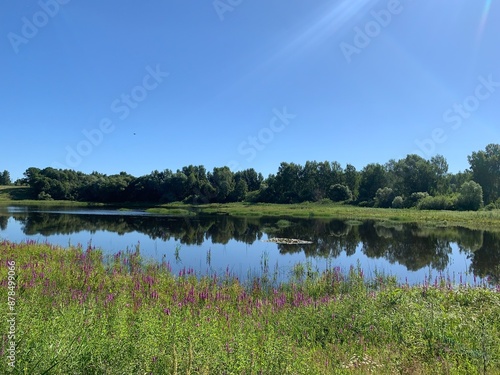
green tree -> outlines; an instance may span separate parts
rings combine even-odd
[[[430,162],[415,154],[411,154],[395,163],[393,172],[395,175],[395,183],[394,188],[399,194],[407,197],[416,192],[430,192],[435,191],[437,184],[437,170]]]
[[[172,175],[172,171],[168,170],[161,172],[155,170],[148,175],[142,176],[133,180],[129,187],[128,196],[128,200],[137,201],[143,201],[152,202],[165,201],[164,197],[165,193],[165,186],[168,180]]]
[[[387,175],[386,171],[382,165],[377,163],[373,164],[369,164],[363,168],[361,172],[358,201],[372,201],[375,197],[377,190],[382,188],[386,186],[387,180]]]
[[[183,173],[181,171],[177,171],[167,182],[165,186],[167,197],[167,201],[180,201],[184,200],[187,196],[187,188],[186,190],[187,182],[187,176]]]
[[[473,181],[469,181],[464,183],[461,187],[459,196],[457,200],[457,208],[461,210],[473,210],[475,211],[479,209],[483,206],[483,191],[481,185]]]
[[[273,185],[269,185],[269,186],[275,194],[275,198],[274,202],[279,203],[296,203],[300,202],[300,177],[302,174],[302,168],[300,165],[293,163],[289,163],[281,162],[278,172],[273,180],[272,179]]]
[[[375,200],[375,204],[377,207],[381,207],[386,208],[391,207],[392,203],[395,198],[395,194],[392,188],[386,187],[382,188],[379,188],[376,193]]]
[[[334,161],[330,163],[331,175],[329,182],[330,182],[330,185],[326,185],[329,186],[333,184],[343,184],[345,183],[344,178],[344,172],[340,163],[336,161]]]
[[[41,170],[39,168],[33,167],[29,167],[24,173],[25,180],[29,185],[33,185],[34,184],[36,180],[40,175]]]
[[[6,170],[4,170],[0,175],[0,185],[11,185],[12,183],[10,176],[10,173]]]
[[[395,189],[398,193],[402,194],[402,190],[403,180],[398,170],[399,166],[401,165],[401,161],[396,161],[395,159],[391,159],[383,165],[386,172],[386,182],[385,186]]]
[[[352,193],[348,186],[341,184],[334,184],[336,185],[332,185],[329,189],[328,194],[329,199],[335,202],[339,202],[348,201],[352,200]]]
[[[259,201],[269,203],[279,203],[280,193],[276,190],[277,186],[276,177],[274,174],[270,174],[267,179],[264,180],[259,191],[258,196],[254,198],[254,201]]]
[[[243,179],[239,179],[236,183],[232,195],[231,200],[233,201],[240,202],[244,200],[248,192],[248,187],[246,181]]]
[[[404,201],[402,197],[400,196],[396,196],[393,200],[391,206],[393,207],[391,208],[395,208],[399,209],[404,207]]]
[[[472,172],[469,170],[465,170],[467,171],[461,172],[461,171],[454,174],[452,173],[448,174],[446,177],[447,182],[446,182],[449,187],[449,191],[452,193],[458,193],[460,188],[464,182],[470,181],[472,178]]]
[[[255,191],[259,190],[264,179],[261,173],[258,173],[252,168],[241,171],[235,172],[234,177],[236,184],[241,179],[245,181],[246,185],[247,185],[248,191]]]
[[[449,166],[444,156],[440,155],[435,155],[437,156],[432,157],[430,161],[432,169],[433,169],[436,181],[435,191],[431,192],[437,195],[443,195],[449,192],[450,187],[447,179]]]
[[[235,187],[234,176],[229,167],[225,166],[226,167],[214,168],[213,172],[208,174],[208,179],[211,184],[215,190],[215,202],[225,202],[229,201]]]
[[[407,197],[404,204],[406,208],[414,207],[418,206],[419,202],[423,199],[429,197],[429,193],[425,192],[414,192],[416,193],[412,193],[409,197]]]
[[[484,195],[484,199],[486,203],[495,202],[500,196],[500,144],[488,144],[484,151],[473,152],[472,155],[468,156],[468,160],[472,173],[472,179],[481,185]]]
[[[326,193],[326,187],[321,185],[320,181],[319,170],[319,164],[315,161],[307,161],[305,165],[302,167],[298,176],[298,185],[299,201],[317,201],[325,197]]]
[[[344,170],[344,177],[345,185],[348,187],[352,194],[352,198],[355,199],[358,197],[359,191],[360,175],[359,173],[353,165],[349,164],[347,164],[345,169]]]

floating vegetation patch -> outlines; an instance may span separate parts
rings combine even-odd
[[[271,238],[263,241],[266,242],[271,242],[280,244],[295,245],[304,245],[313,244],[313,242],[311,241],[302,240],[298,239],[290,238],[281,238],[275,237],[277,238]]]

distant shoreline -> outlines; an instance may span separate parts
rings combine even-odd
[[[239,217],[283,217],[352,220],[373,220],[406,223],[416,223],[439,227],[458,226],[473,229],[500,230],[500,210],[484,211],[458,211],[401,209],[358,207],[345,204],[331,204],[311,203],[289,204],[243,203],[209,204],[199,205],[187,204],[181,202],[164,204],[154,203],[100,203],[57,200],[52,201],[21,199],[5,199],[3,196],[0,200],[0,207],[13,206],[56,208],[68,207],[95,208],[109,208],[127,210],[136,210],[147,211],[156,215],[177,216],[200,214],[221,214]]]

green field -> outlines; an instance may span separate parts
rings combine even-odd
[[[229,273],[196,277],[189,268],[177,275],[172,274],[167,260],[160,264],[143,260],[138,249],[105,258],[97,249],[60,248],[47,244],[4,242],[0,243],[1,313],[4,318],[15,311],[15,374],[320,374],[499,374],[500,367],[500,290],[474,283],[472,276],[453,285],[447,279],[439,277],[419,286],[397,285],[392,278],[380,275],[367,280],[358,266],[345,271],[332,266],[323,273],[315,272],[308,263],[295,265],[286,283],[277,284],[272,273],[263,267],[259,277],[244,284]],[[2,318],[0,325],[5,349],[10,343],[7,336],[12,323]],[[9,373],[9,360],[4,350],[0,367],[0,373]],[[8,264],[15,262],[8,279]],[[12,298],[8,305],[8,291]]]
[[[21,206],[49,206],[54,207],[69,206],[76,207],[89,206],[89,203],[82,202],[68,201],[56,201],[52,200],[48,201],[40,200],[36,200],[32,195],[30,187],[16,186],[0,186],[0,206],[16,205]],[[97,206],[102,206],[102,204],[91,204]]]
[[[16,186],[0,186],[0,202],[7,202],[12,201],[27,200],[32,199],[31,192],[30,188],[26,187]]]
[[[350,220],[362,219],[383,220],[407,222],[422,222],[439,225],[459,225],[482,228],[486,225],[500,228],[500,210],[486,211],[469,211],[465,212],[455,211],[435,211],[411,209],[393,209],[358,207],[349,205],[335,204],[324,205],[319,203],[309,203],[282,205],[278,204],[260,204],[230,203],[228,204],[214,204],[197,206],[201,212],[212,213],[224,213],[236,216],[272,216],[314,218],[336,218]]]

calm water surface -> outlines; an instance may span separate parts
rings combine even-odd
[[[35,240],[41,242],[46,241],[64,246],[71,244],[90,244],[102,249],[105,254],[111,254],[128,249],[133,251],[139,244],[142,257],[158,260],[166,259],[171,265],[174,273],[191,268],[199,274],[230,271],[245,280],[250,275],[260,275],[266,266],[271,274],[276,273],[281,280],[286,279],[295,263],[308,262],[320,271],[327,267],[340,267],[346,270],[359,263],[369,277],[378,272],[395,275],[402,282],[407,281],[411,284],[422,283],[430,273],[432,281],[437,276],[442,275],[456,282],[474,282],[474,274],[497,284],[500,279],[500,232],[473,230],[456,227],[429,227],[413,224],[391,224],[368,221],[343,221],[332,219],[317,219],[235,218],[224,215],[217,215],[186,217],[171,217],[151,215],[140,211],[123,211],[88,209],[42,209],[22,207],[0,207],[0,237],[13,241]],[[285,245],[265,241],[276,237],[283,238],[294,238],[313,242],[306,245]]]

